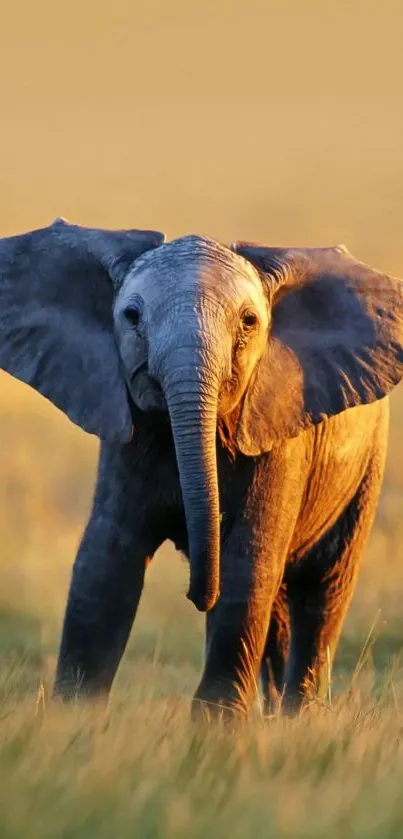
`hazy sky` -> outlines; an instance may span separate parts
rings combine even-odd
[[[221,239],[252,238],[273,242],[316,244],[343,241],[361,257],[375,261],[387,270],[403,271],[403,3],[390,0],[275,0],[217,0],[213,2],[129,0],[70,0],[66,2],[2,0],[0,36],[1,121],[0,132],[0,233],[4,235],[46,224],[59,214],[84,224],[160,228],[172,236],[191,231],[205,233]]]

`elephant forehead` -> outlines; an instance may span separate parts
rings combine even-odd
[[[252,265],[220,243],[203,237],[195,236],[186,236],[168,243],[146,254],[136,262],[125,281],[125,286],[135,283],[138,291],[145,294],[151,290],[151,285],[164,286],[167,291],[171,285],[173,290],[184,291],[201,291],[205,289],[218,295],[231,298],[248,295],[258,301],[262,296],[262,288],[258,273]]]

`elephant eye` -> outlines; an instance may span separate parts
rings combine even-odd
[[[135,328],[139,325],[141,314],[138,308],[130,306],[125,309],[125,315],[126,319],[131,326]]]
[[[255,313],[250,311],[247,311],[242,314],[242,324],[246,329],[250,329],[256,326],[257,322],[257,317]]]

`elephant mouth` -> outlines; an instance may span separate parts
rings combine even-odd
[[[131,373],[130,378],[129,376],[130,385],[132,385],[136,377],[139,373],[143,371],[147,371],[147,360],[145,360],[138,364],[135,368]]]
[[[159,383],[148,374],[148,362],[145,360],[132,372],[129,381],[129,387],[132,398],[137,407],[141,410],[146,412],[151,411],[163,412],[168,413],[168,409],[164,393]]]

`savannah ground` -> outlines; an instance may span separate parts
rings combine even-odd
[[[344,242],[357,257],[403,278],[403,99],[402,4],[396,0],[206,0],[201,4],[178,0],[72,0],[67,4],[7,0],[2,4],[0,37],[1,119],[0,142],[0,235],[8,235],[48,224],[58,214],[85,225],[162,229],[171,238],[192,231],[227,241],[242,238],[274,244],[326,245]],[[203,619],[185,599],[186,566],[166,544],[147,571],[146,588],[130,644],[115,684],[108,714],[91,708],[52,708],[48,700],[72,561],[90,504],[98,445],[27,388],[0,375],[0,839],[74,838],[211,839],[403,837],[403,385],[394,393],[388,466],[378,517],[342,637],[331,684],[331,705],[316,705],[298,720],[262,719],[257,704],[250,724],[235,736],[216,729],[202,739],[188,724],[189,704],[202,664]]]

